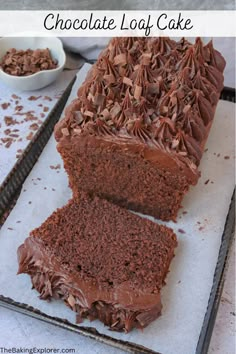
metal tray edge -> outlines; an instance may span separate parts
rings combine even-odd
[[[58,121],[66,103],[72,88],[75,78],[69,83],[62,96],[52,109],[47,118],[43,123],[33,138],[24,151],[22,155],[16,162],[12,169],[6,177],[3,182],[0,186],[0,220],[7,208],[8,210],[15,196],[20,189],[24,181],[33,167],[40,155],[43,149],[50,137],[52,133],[55,123]]]

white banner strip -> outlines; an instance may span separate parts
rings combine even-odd
[[[236,11],[0,11],[0,36],[32,36],[36,34],[40,36],[101,37],[124,36],[163,36],[180,37],[184,36],[191,37],[199,36],[218,37],[235,37]]]

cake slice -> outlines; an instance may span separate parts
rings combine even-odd
[[[108,200],[123,207],[165,220],[175,220],[183,198],[190,186],[196,184],[200,175],[198,168],[212,123],[216,107],[223,85],[223,73],[225,62],[220,53],[213,48],[212,41],[205,46],[199,37],[194,44],[183,39],[177,42],[168,38],[114,38],[103,52],[97,62],[92,68],[82,86],[78,91],[78,98],[67,107],[64,119],[56,125],[55,136],[58,142],[57,147],[63,159],[65,168],[69,176],[69,181],[74,195],[78,196],[81,190]]]
[[[92,320],[97,318],[113,330],[129,332],[133,328],[143,328],[159,316],[162,308],[161,303],[160,292],[174,254],[174,249],[177,245],[176,236],[171,229],[140,217],[105,200],[100,200],[81,193],[80,199],[73,199],[64,207],[56,211],[38,228],[32,231],[30,235],[18,249],[19,273],[26,273],[30,275],[33,286],[40,294],[42,300],[61,299],[73,310],[77,313],[77,322],[79,323],[85,318]]]

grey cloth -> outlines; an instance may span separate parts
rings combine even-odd
[[[122,0],[66,0],[20,0],[0,0],[0,10],[181,10],[235,10],[235,0],[206,0],[202,1],[178,0]]]

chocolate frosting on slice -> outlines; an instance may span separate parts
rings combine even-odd
[[[166,275],[177,244],[176,237],[172,230],[139,217],[106,201],[96,198],[92,198],[82,192],[79,199],[73,199],[66,206],[56,211],[38,228],[32,231],[30,235],[18,249],[19,274],[24,273],[30,274],[33,286],[40,294],[42,300],[61,299],[75,311],[79,314],[78,319],[95,317],[100,319],[114,330],[122,330],[129,331],[132,327],[143,328],[159,315],[161,311],[160,291]],[[122,255],[122,261],[120,257],[120,251]]]

